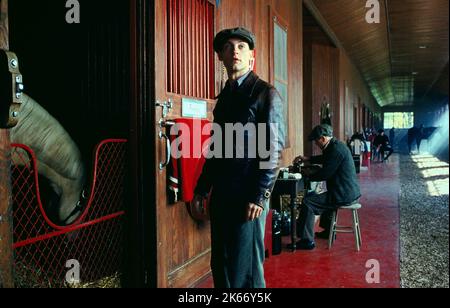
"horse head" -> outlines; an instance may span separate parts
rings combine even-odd
[[[86,178],[85,169],[81,158],[81,154],[77,146],[70,136],[60,123],[35,101],[24,93],[23,100],[20,113],[21,117],[17,125],[10,130],[11,142],[24,144],[30,147],[36,153],[38,173],[50,181],[50,185],[57,197],[52,199],[45,206],[46,209],[51,208],[56,219],[55,223],[62,224],[71,224],[80,215],[80,197],[82,194]],[[22,164],[13,155],[12,160],[13,164]]]

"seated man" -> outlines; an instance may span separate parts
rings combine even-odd
[[[327,192],[320,194],[312,193],[305,196],[303,200],[298,223],[300,240],[297,243],[297,249],[311,250],[315,248],[314,233],[315,215],[321,215],[321,226],[325,228],[324,234],[329,234],[331,215],[336,208],[353,203],[361,196],[359,184],[356,175],[355,167],[351,153],[347,146],[342,142],[334,138],[331,126],[323,124],[315,127],[309,136],[309,141],[314,141],[317,146],[321,148],[323,155],[311,157],[298,156],[294,161],[294,164],[302,161],[322,165],[321,169],[310,174],[305,170],[304,175],[312,181],[326,181],[327,188]],[[320,237],[323,237],[323,232]]]
[[[375,139],[373,144],[377,154],[381,155],[382,162],[388,159],[389,157],[393,152],[393,150],[389,142],[389,138],[385,135],[385,133],[383,129],[378,129],[378,134]],[[384,157],[386,151],[387,152],[389,153]]]

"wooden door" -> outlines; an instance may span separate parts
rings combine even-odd
[[[155,5],[155,88],[156,100],[162,103],[172,100],[173,108],[166,117],[171,120],[182,117],[181,101],[185,98],[200,100],[206,102],[209,116],[213,107],[215,71],[212,44],[214,32],[214,2],[207,0],[156,0]],[[210,232],[208,223],[198,224],[189,216],[185,203],[181,202],[169,205],[167,195],[167,167],[161,170],[157,168],[155,173],[156,183],[156,195],[157,287],[188,287],[194,285],[210,273]],[[166,160],[166,141],[159,138],[159,132],[168,133],[167,129],[159,127],[159,122],[162,117],[162,110],[158,106],[155,110],[154,117],[156,158],[154,163],[157,167]]]

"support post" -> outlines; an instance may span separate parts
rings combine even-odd
[[[10,288],[14,287],[13,272],[13,240],[11,191],[10,156],[10,146],[9,131],[4,129],[0,129],[0,288]],[[9,49],[8,30],[8,0],[0,0],[0,48],[7,50]],[[2,89],[5,85],[0,85],[0,92]]]

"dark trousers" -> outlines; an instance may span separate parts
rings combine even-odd
[[[301,239],[304,240],[314,241],[314,233],[315,215],[321,215],[320,220],[320,226],[326,230],[329,230],[333,211],[337,208],[333,205],[330,205],[327,197],[327,193],[318,194],[314,193],[307,193],[304,198],[302,204],[298,221],[298,226],[299,230],[298,234]]]
[[[417,148],[418,153],[420,153],[420,147],[422,139],[423,138],[416,138],[416,142]]]
[[[245,221],[245,208],[246,204],[222,200],[217,202],[212,199],[211,208],[211,244],[212,248],[211,257],[211,266],[215,288],[265,288],[265,284],[263,264],[265,257],[264,238],[266,218],[269,209],[268,202],[265,205],[265,209],[261,217],[253,221]]]
[[[390,157],[389,156],[393,153],[393,148],[390,146],[382,146],[380,150],[382,154],[383,157],[387,151],[389,153],[384,157],[381,159],[386,160]]]

